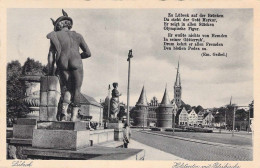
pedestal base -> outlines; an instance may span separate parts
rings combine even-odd
[[[68,150],[45,149],[35,148],[28,148],[23,150],[23,154],[26,155],[28,159],[44,159],[48,160],[52,159],[59,160],[144,160],[144,156],[145,156],[144,150],[140,149],[131,149],[119,148],[99,147],[86,147],[88,148],[81,149],[76,151]]]
[[[89,141],[90,133],[89,135],[89,130],[82,131],[66,130],[51,130],[39,129],[35,129],[33,133],[32,147],[39,148],[61,149],[71,150],[75,150],[89,146],[90,142]]]
[[[114,129],[114,139],[115,141],[119,141],[123,140],[123,128],[124,124],[122,123],[108,123],[108,129]]]
[[[35,119],[28,119],[24,118],[21,118],[17,119],[17,124],[14,124],[13,127],[13,136],[14,138],[25,139],[32,139],[33,134],[33,130],[37,128],[37,120]]]

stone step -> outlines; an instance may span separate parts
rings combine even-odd
[[[71,150],[66,150],[50,149],[34,148],[30,147],[23,150],[23,154],[26,155],[28,159],[43,159],[50,160],[48,159],[62,160],[66,159],[71,160],[144,160],[144,158],[145,154],[143,149],[134,149],[118,148],[102,147],[98,146],[94,146],[92,147],[88,147],[78,150],[75,151]]]
[[[13,136],[14,138],[27,139],[32,139],[33,134],[33,130],[36,129],[37,126],[35,125],[20,125],[14,124],[13,127]]]
[[[28,139],[14,138],[7,138],[7,143],[14,144],[28,145],[32,145],[32,139]]]
[[[123,141],[108,141],[110,142],[106,142],[94,145],[94,146],[98,146],[109,147],[116,148],[123,147]]]
[[[17,121],[17,125],[36,125],[37,124],[37,120],[36,119],[24,118],[18,118]]]
[[[86,130],[86,122],[79,122],[81,121],[73,122],[67,121],[63,122],[57,121],[42,121],[37,123],[37,129],[41,129],[54,130],[72,130],[79,131]]]

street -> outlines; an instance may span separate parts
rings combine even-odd
[[[137,130],[132,130],[132,139],[139,142],[158,149],[176,156],[187,160],[206,161],[249,161],[253,160],[253,154],[251,141],[253,139],[248,137],[244,138],[240,136],[235,136],[233,141],[226,141],[226,143],[222,140],[220,140],[222,135],[224,140],[232,134],[225,134],[207,133],[201,134],[203,133],[198,133],[199,137],[193,135],[196,135],[196,133],[179,132],[178,135],[173,136],[171,135],[166,135],[162,132],[157,132]],[[183,136],[179,136],[179,135],[183,134]]]

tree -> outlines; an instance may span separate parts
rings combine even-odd
[[[226,119],[227,123],[226,123],[228,127],[230,127],[231,128],[233,124],[234,109],[234,107],[237,105],[233,104],[231,105],[229,104],[227,105],[226,106]]]
[[[248,116],[248,112],[243,109],[240,109],[236,110],[236,116],[235,117],[236,121],[243,121],[247,120]]]
[[[181,110],[184,106],[187,111],[188,111],[192,110],[191,106],[188,104],[183,104],[180,106]]]
[[[195,107],[195,112],[198,113],[199,113],[199,112],[204,110],[202,106],[201,105],[197,105],[199,106]]]
[[[20,114],[21,116],[21,112],[24,111],[28,112],[28,109],[21,103],[21,99],[23,96],[23,87],[21,81],[18,79],[21,77],[22,73],[22,67],[19,61],[15,60],[17,61],[13,61],[7,64],[7,92],[6,96],[7,112],[7,119],[13,119],[19,117]]]
[[[22,74],[25,75],[43,75],[47,74],[47,67],[45,64],[45,66],[40,63],[39,61],[35,61],[35,60],[28,57],[24,64],[22,68]]]
[[[20,80],[19,80],[21,76],[28,75],[43,75],[47,73],[47,66],[42,65],[39,61],[35,61],[34,59],[27,58],[27,59],[23,66],[21,66],[21,64],[18,60],[14,61],[11,62],[7,64],[7,95],[6,99],[7,103],[7,118],[14,118],[21,117],[28,113],[29,109],[25,106],[22,100],[24,97],[24,86]]]
[[[106,98],[101,104],[103,107],[103,119],[107,120],[108,118],[108,106],[109,100],[107,96]]]
[[[131,114],[129,114],[131,119],[134,119],[136,114],[135,113],[136,107],[135,106],[132,108],[131,109],[129,112]]]

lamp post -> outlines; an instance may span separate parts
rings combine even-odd
[[[108,115],[107,118],[108,116],[107,120],[109,120],[110,110],[110,85],[109,83],[108,90]]]
[[[127,61],[129,62],[128,69],[128,80],[127,95],[127,124],[130,125],[129,119],[130,121],[129,116],[130,118],[129,113],[129,103],[130,89],[130,74],[131,70],[130,72],[131,68],[131,58],[133,58],[132,52],[132,48],[130,51],[129,49],[128,57]]]
[[[144,119],[145,115],[144,113],[143,115],[143,129],[144,131],[145,123],[145,117]]]
[[[173,125],[172,123],[173,130],[173,134],[175,130],[174,131],[175,127],[175,110],[176,110],[174,105],[173,114]]]
[[[236,106],[234,106],[233,117],[233,123],[232,136],[234,136],[235,122],[235,116],[236,110]]]
[[[100,119],[99,118],[100,122],[99,125],[100,123],[99,127],[103,126],[102,125],[102,121],[103,123],[102,118],[103,118],[102,115],[102,111],[100,106]],[[102,101],[100,98],[100,104],[101,106]]]
[[[248,117],[248,128],[247,129],[249,134],[250,130],[250,108],[249,106]]]
[[[227,125],[226,118],[226,108],[225,110],[225,130],[227,130],[227,126],[226,128]]]

